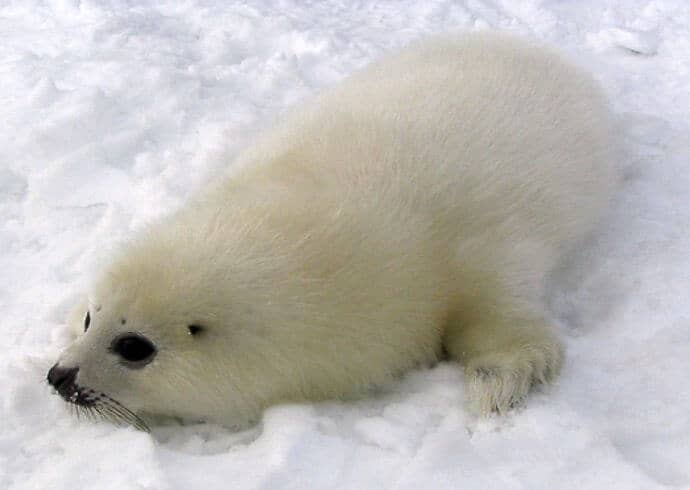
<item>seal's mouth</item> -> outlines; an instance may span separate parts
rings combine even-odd
[[[149,432],[150,430],[146,423],[136,414],[116,400],[101,392],[76,384],[76,378],[79,368],[62,368],[55,364],[48,373],[47,380],[55,390],[69,405],[75,409],[75,414],[79,417],[83,416],[87,418],[101,418],[119,425],[128,425],[142,431]]]

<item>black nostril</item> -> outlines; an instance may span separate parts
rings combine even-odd
[[[74,383],[79,368],[67,368],[59,367],[56,363],[49,371],[47,377],[48,382],[54,387],[58,389],[63,386],[68,386]]]

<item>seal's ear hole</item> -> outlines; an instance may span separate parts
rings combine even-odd
[[[85,333],[88,329],[90,325],[90,313],[88,310],[84,321],[84,331]]]
[[[195,336],[201,333],[204,329],[205,328],[197,324],[187,325],[189,335],[194,336]]]

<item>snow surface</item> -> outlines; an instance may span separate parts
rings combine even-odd
[[[0,387],[0,489],[352,488],[441,489],[646,489],[690,487],[690,3],[685,0],[538,0],[301,1],[297,0],[141,2],[57,0],[52,2],[0,1],[0,298]],[[155,428],[152,434],[76,419],[42,380],[69,337],[63,320],[97,259],[114,241],[182,202],[209,174],[225,166],[253,132],[265,126],[281,110],[341,78],[381,54],[428,33],[491,28],[510,30],[558,45],[596,74],[611,97],[624,143],[625,186],[605,227],[554,275],[549,288],[549,305],[563,326],[569,357],[558,383],[533,395],[526,406],[502,418],[478,420],[465,411],[462,371],[448,363],[414,372],[366,400],[279,406],[267,410],[260,426],[240,434],[212,425]]]

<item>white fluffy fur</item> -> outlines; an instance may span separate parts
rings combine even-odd
[[[77,383],[107,394],[135,411],[202,419],[236,425],[256,418],[262,408],[279,401],[344,397],[419,364],[437,360],[443,351],[464,365],[469,400],[478,412],[503,411],[523,399],[532,384],[553,379],[561,366],[562,350],[549,325],[540,302],[544,276],[574,240],[589,231],[613,192],[614,180],[608,113],[595,83],[552,51],[496,33],[422,42],[370,66],[288,116],[240,156],[234,173],[202,191],[185,207],[126,246],[99,278],[90,293],[91,329],[62,354],[61,366],[80,366]],[[125,368],[107,348],[114,337],[129,330],[148,336],[159,349],[154,361],[142,369]],[[198,336],[187,335],[188,323],[207,327]]]

